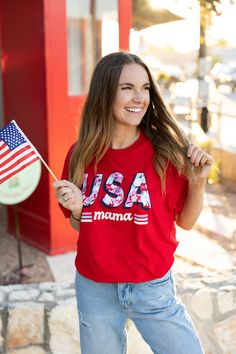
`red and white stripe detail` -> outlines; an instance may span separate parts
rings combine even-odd
[[[148,214],[134,214],[134,223],[139,225],[143,225],[148,224]]]
[[[93,213],[91,212],[82,212],[81,218],[81,222],[92,222],[93,220]]]
[[[9,178],[14,175],[18,173],[22,170],[27,166],[33,163],[39,159],[35,152],[32,148],[27,142],[14,149],[12,152],[9,148],[3,141],[0,141],[0,183],[2,183]]]

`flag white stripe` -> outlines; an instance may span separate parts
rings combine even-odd
[[[134,219],[139,221],[148,220],[148,217],[134,217]]]
[[[2,155],[9,149],[8,146],[6,146],[0,150],[0,157]]]
[[[143,222],[139,221],[141,222],[137,221],[134,221],[135,224],[142,225],[148,224],[148,222]]]
[[[2,140],[0,140],[0,147],[6,143]]]
[[[83,214],[81,218],[83,219],[87,219],[92,218],[92,214],[91,216],[87,215],[89,216],[83,216]]]
[[[15,120],[12,120],[11,123],[13,123],[16,127],[20,133],[22,135],[32,148],[36,154],[40,159],[42,161],[43,161],[42,157],[34,146],[27,137],[17,124]]]
[[[83,219],[82,217],[81,222],[92,222],[92,219]]]
[[[34,156],[31,156],[27,159],[22,162],[15,167],[8,171],[8,172],[1,174],[0,179],[2,179],[13,172],[18,170],[23,166],[27,164],[29,162],[35,159],[38,156],[32,155]]]
[[[35,152],[31,149],[31,148],[24,151],[18,155],[13,159],[7,163],[7,164],[0,168],[0,172],[3,171],[8,168],[23,157],[28,155],[33,152]],[[5,160],[3,159],[1,160],[1,164],[3,162],[2,160]],[[9,159],[9,156],[8,157]]]
[[[5,150],[9,150],[9,151],[8,155],[7,155],[1,159],[1,163],[8,159],[9,159],[9,158],[11,155],[16,153],[28,146],[30,145],[28,143],[24,143],[22,144],[13,150],[10,150],[8,146],[7,145],[5,149],[3,150],[7,151]]]

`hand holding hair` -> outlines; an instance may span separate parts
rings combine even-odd
[[[195,174],[194,178],[194,182],[197,182],[204,179],[206,180],[211,169],[214,163],[214,160],[212,156],[198,146],[193,144],[190,144],[187,150],[187,156],[189,159],[191,163],[195,168],[199,168],[197,173]]]

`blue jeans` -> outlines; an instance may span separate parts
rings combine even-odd
[[[169,271],[165,276],[151,281],[139,283],[101,283],[95,282],[81,275],[77,272],[75,281],[77,302],[80,324],[80,334],[81,350],[82,354],[123,354],[127,353],[127,343],[125,325],[127,319],[131,319],[142,336],[144,340],[150,347],[155,354],[204,354],[192,323],[182,304],[177,301],[172,271]]]

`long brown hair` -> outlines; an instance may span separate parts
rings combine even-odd
[[[72,155],[70,163],[70,177],[71,181],[80,187],[82,185],[84,170],[93,159],[96,167],[110,145],[112,140],[113,124],[112,105],[116,95],[120,76],[122,70],[125,65],[133,63],[141,65],[146,71],[148,75],[150,83],[150,103],[147,111],[140,124],[140,128],[145,132],[152,142],[155,150],[155,168],[161,179],[162,187],[164,191],[166,169],[169,161],[174,165],[179,172],[185,174],[187,178],[191,178],[191,165],[186,154],[186,150],[189,144],[185,135],[169,112],[162,99],[158,89],[146,64],[136,55],[126,52],[116,52],[103,57],[96,66],[91,79],[89,91],[82,114],[82,119],[79,136]]]

